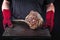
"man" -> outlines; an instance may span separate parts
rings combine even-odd
[[[10,15],[4,18],[3,18],[4,20],[3,20],[3,25],[5,25],[8,24],[11,27],[12,26],[11,19],[13,20],[15,20],[15,19],[24,19],[28,14],[31,10],[39,12],[39,14],[41,14],[42,17],[44,21],[45,22],[46,19],[46,25],[51,26],[51,30],[52,30],[52,26],[54,22],[53,21],[54,21],[54,14],[53,13],[55,13],[55,8],[54,8],[54,4],[53,4],[54,0],[11,0],[12,2],[11,6],[13,6],[11,7],[12,8],[12,13],[10,13],[10,11],[9,11],[9,1],[8,0],[4,0],[2,5],[2,12],[3,12],[3,15],[5,15],[6,10],[8,9],[9,14],[7,13],[9,15]],[[45,18],[45,14],[44,11],[46,7],[46,18]],[[53,15],[50,17],[50,14]],[[3,10],[6,9],[5,12]],[[11,14],[13,15],[11,16]],[[8,21],[6,22],[6,20]],[[5,29],[5,26],[4,29]],[[4,17],[4,16],[3,16]],[[53,16],[53,17],[52,16]],[[11,18],[10,18],[11,17]],[[51,18],[51,19],[50,18]],[[7,19],[8,19],[8,20]],[[9,24],[10,23],[10,24]],[[52,23],[52,24],[51,23]]]

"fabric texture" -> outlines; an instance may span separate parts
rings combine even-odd
[[[9,10],[5,9],[2,11],[3,17],[3,22],[4,30],[7,24],[8,26],[9,27],[12,25],[11,20],[11,13],[9,9],[7,9]]]
[[[54,26],[54,12],[52,11],[48,11],[46,14],[46,27],[49,27],[50,29],[51,32]]]
[[[11,2],[12,14],[12,20],[17,19],[23,19],[28,15],[31,10],[33,10],[39,12],[42,16],[45,21],[45,13],[44,9],[45,11],[45,6],[44,6],[46,2],[46,5],[52,2],[53,4],[54,0],[10,0]],[[44,4],[44,2],[45,2],[45,3]]]

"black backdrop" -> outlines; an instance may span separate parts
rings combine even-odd
[[[54,5],[55,3],[55,11],[56,9],[55,16],[55,24],[52,34],[53,37],[58,39],[60,36],[60,0],[55,0]]]
[[[0,0],[0,35],[2,35],[3,31],[4,31],[2,25],[2,14],[1,9],[2,1],[4,0]]]
[[[54,4],[55,6],[56,11],[55,14],[55,25],[52,33],[55,37],[56,34],[59,34],[60,28],[60,0],[55,0]],[[2,16],[1,9],[1,5],[3,0],[0,0],[0,31],[1,35],[0,33],[1,36],[3,32],[2,21]]]

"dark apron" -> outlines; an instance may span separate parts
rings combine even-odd
[[[12,9],[12,20],[17,19],[25,19],[25,18],[29,13],[32,9],[33,10],[36,11],[40,13],[44,20],[45,22],[45,16],[43,2],[44,4],[44,0],[12,0],[11,8],[12,6],[11,11]]]

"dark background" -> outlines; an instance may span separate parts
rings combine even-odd
[[[4,0],[0,0],[0,35],[2,35],[3,31],[4,31],[2,25],[2,14],[1,9],[2,1]]]
[[[55,13],[55,23],[52,33],[52,37],[56,37],[55,36],[57,37],[57,34],[59,37],[60,31],[59,33],[60,29],[60,0],[55,0],[55,2],[54,3],[56,12]],[[2,16],[1,9],[2,1],[4,0],[0,0],[0,35],[2,35],[3,31],[4,31],[2,25]]]
[[[52,32],[52,36],[55,40],[57,38],[58,39],[59,38],[60,40],[60,0],[55,0],[54,4],[55,6],[55,11],[56,9],[55,14],[55,24]]]

